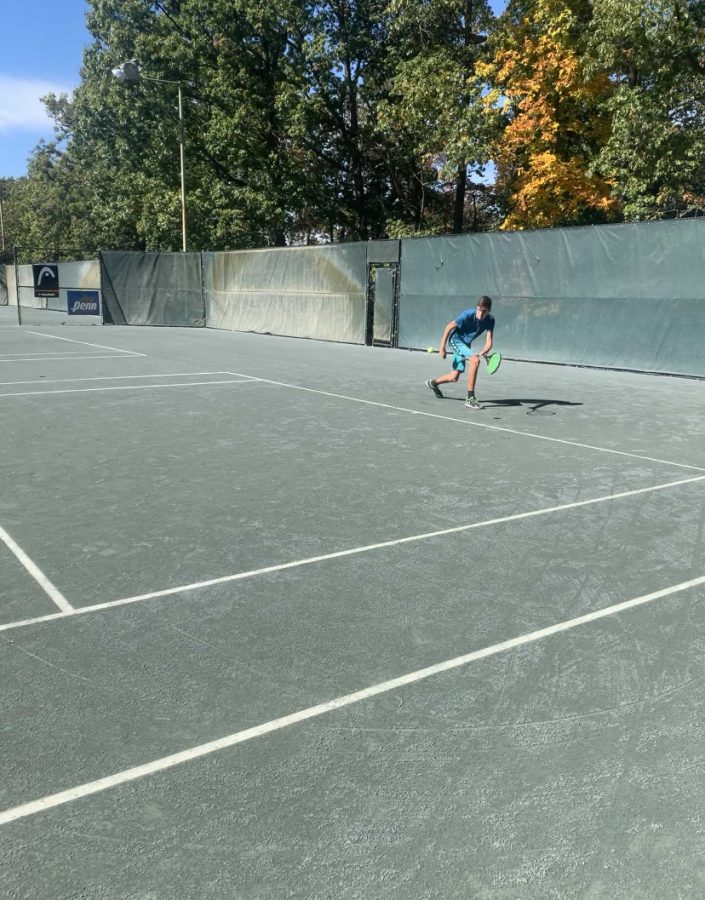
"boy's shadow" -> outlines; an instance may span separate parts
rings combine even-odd
[[[535,414],[554,415],[555,411],[546,408],[552,406],[579,406],[584,404],[579,402],[575,402],[553,399],[529,399],[512,398],[508,399],[498,399],[480,400],[482,407],[488,409],[510,407],[517,407],[528,406],[527,414]],[[461,400],[464,398],[452,398],[457,400]]]

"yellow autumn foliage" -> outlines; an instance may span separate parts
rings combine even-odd
[[[606,135],[608,122],[600,110],[600,102],[612,89],[606,74],[586,75],[576,43],[579,29],[567,4],[561,0],[537,0],[518,25],[509,23],[493,61],[478,66],[478,72],[491,86],[484,103],[488,115],[505,114],[509,120],[494,154],[498,186],[508,199],[509,212],[501,227],[507,229],[550,227],[581,221],[591,217],[613,218],[618,210],[618,203],[611,195],[612,183],[588,173],[590,148],[600,143]]]

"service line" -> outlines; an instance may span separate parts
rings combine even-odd
[[[66,337],[27,330],[24,333],[51,339],[53,339],[95,347],[101,349],[114,351],[118,353],[144,357],[148,355],[146,354],[122,349],[79,340],[66,338]]]
[[[336,559],[354,556],[369,552],[464,532],[493,525],[507,523],[644,494],[698,482],[705,481],[705,475],[604,496],[481,521],[430,532],[426,532],[400,538],[260,568],[211,579],[73,609],[69,615],[76,616],[129,605],[265,575]],[[68,617],[53,614],[0,625],[0,632]]]
[[[200,382],[153,384],[106,386],[87,388],[78,388],[41,391],[28,391],[0,393],[0,399],[19,397],[27,397],[53,395],[61,395],[92,392],[123,391],[132,390],[152,390],[168,388],[249,383],[254,383],[253,379],[231,379],[225,380]]]
[[[210,376],[229,374],[225,372],[191,372],[185,373],[162,373],[138,375],[102,376],[96,376],[76,378],[58,379],[46,379],[19,381],[0,382],[0,386],[11,386],[33,384],[52,384],[76,382],[111,380],[122,380],[135,379]]]
[[[62,361],[69,360],[90,361],[98,359],[120,359],[127,360],[140,358],[138,355],[130,356],[114,354],[107,355],[85,354],[84,355],[76,356],[67,355],[55,357],[43,357],[39,358],[33,357],[29,357],[17,359],[0,359],[0,363],[12,363],[28,361],[38,363],[43,363],[49,361]],[[144,357],[144,354],[139,355]]]
[[[521,647],[660,599],[664,599],[705,583],[705,575],[661,590],[625,601],[459,656],[435,664],[295,712],[259,725],[151,761],[8,809],[0,813],[0,826],[16,821],[142,778],[150,776],[203,757],[378,696],[404,688],[430,678],[465,666],[471,663]]]

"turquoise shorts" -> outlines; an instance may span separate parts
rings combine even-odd
[[[470,356],[474,355],[474,351],[458,337],[457,333],[453,332],[450,337],[448,342],[453,352],[452,369],[462,374],[465,370],[466,361]]]

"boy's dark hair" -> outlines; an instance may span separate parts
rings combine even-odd
[[[488,296],[484,295],[479,297],[478,303],[477,305],[487,308],[488,311],[491,311],[492,305],[492,299]]]

